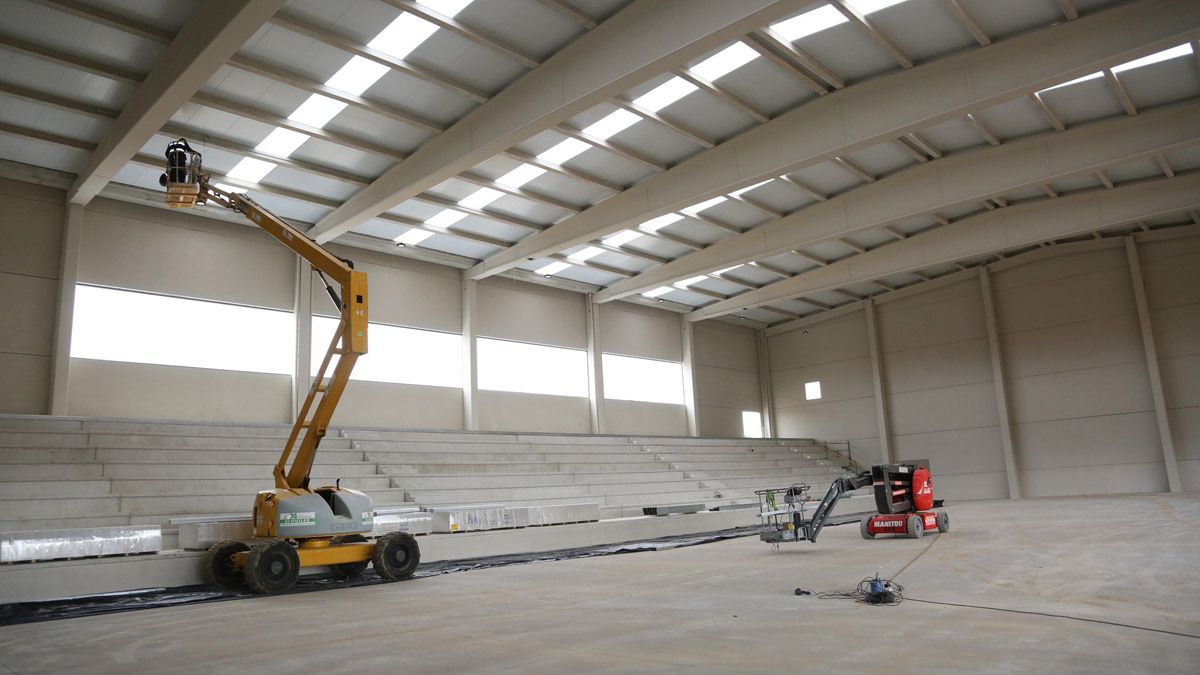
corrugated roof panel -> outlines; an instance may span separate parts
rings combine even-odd
[[[1102,184],[1098,178],[1091,174],[1077,174],[1072,176],[1054,181],[1051,186],[1061,193],[1069,193],[1084,190],[1089,190],[1102,187]]]
[[[127,0],[88,0],[88,4],[121,16],[125,16],[176,33],[200,5],[200,0],[138,0],[134,3]]]
[[[827,196],[835,195],[862,184],[861,180],[831,162],[823,162],[816,165],[806,167],[788,174],[801,183]]]
[[[900,65],[885,52],[869,37],[853,25],[847,22],[800,39],[795,43],[799,48],[806,51],[831,69],[848,83],[867,79],[882,73],[900,69]]]
[[[919,63],[962,50],[977,47],[978,43],[946,8],[943,0],[907,0],[900,3],[872,13],[869,17],[870,22],[894,42],[900,51],[914,61]]]
[[[420,247],[466,257],[479,260],[495,252],[494,248],[478,242],[441,234],[434,234],[433,236],[421,242]]]
[[[965,117],[957,117],[948,121],[919,130],[920,135],[927,139],[943,152],[947,154],[988,145],[988,141],[975,129]]]
[[[464,8],[455,18],[464,24],[521,49],[526,54],[545,60],[583,33],[585,29],[558,12],[534,0],[508,0],[502,3],[476,1]]]
[[[1153,107],[1200,96],[1200,72],[1195,55],[1189,54],[1139,68],[1123,71],[1116,76],[1136,106],[1140,109]]]
[[[918,163],[914,158],[892,142],[885,142],[861,149],[844,156],[847,160],[867,173],[877,178],[885,176]]]
[[[1155,160],[1148,158],[1140,159],[1122,163],[1104,170],[1105,174],[1116,184],[1148,178],[1162,176],[1162,172]]]
[[[10,96],[0,93],[0,119],[10,123],[76,139],[97,143],[111,126],[111,120],[84,115]]]
[[[1177,171],[1195,169],[1200,168],[1200,145],[1193,145],[1193,146],[1179,149],[1166,153],[1165,157],[1171,167]]]
[[[18,0],[10,0],[3,5],[4,22],[0,26],[1,33],[56,50],[67,52],[108,65],[142,74],[147,73],[165,50],[165,46],[68,13]]]
[[[13,135],[0,130],[0,157],[16,162],[63,171],[74,174],[78,173],[85,165],[90,155],[86,151],[35,139]]]
[[[136,89],[136,85],[82,72],[54,63],[47,62],[0,48],[0,81],[116,110],[121,109]]]
[[[1055,23],[1061,22],[1065,20],[1055,3],[1044,0],[1006,0],[999,2],[992,0],[961,0],[964,8],[993,40]]]
[[[1117,97],[1104,78],[1097,78],[1068,86],[1044,91],[1041,95],[1045,103],[1067,127],[1104,118],[1125,114]]]
[[[1002,141],[1010,140],[1049,130],[1053,128],[1047,120],[1034,106],[1030,101],[1024,98],[1019,98],[977,112],[976,115],[987,128]]]
[[[293,153],[292,157],[339,168],[357,175],[378,176],[391,167],[397,161],[390,158],[344,146],[317,138],[310,138]]]
[[[793,74],[763,57],[759,56],[715,82],[718,87],[729,92],[773,117],[792,109],[806,101],[816,98],[817,94],[803,85]]]

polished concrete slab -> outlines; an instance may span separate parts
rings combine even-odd
[[[675,550],[513,566],[369,587],[235,601],[0,628],[0,670],[7,672],[391,672],[801,672],[836,668],[840,672],[1049,672],[1196,673],[1200,664],[1200,585],[1194,570],[1200,558],[1200,495],[1156,495],[951,504],[952,532],[934,537],[864,541],[853,525],[825,529],[818,543],[784,544],[778,551],[752,537]],[[908,598],[899,607],[875,607],[793,594],[795,587],[823,591],[847,589],[877,571],[902,583]],[[978,606],[965,607],[923,603],[916,599]]]

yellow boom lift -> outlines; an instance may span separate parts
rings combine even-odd
[[[367,352],[368,304],[366,273],[354,270],[352,262],[336,257],[300,231],[243,195],[216,188],[202,168],[202,157],[182,139],[170,143],[166,149],[167,169],[159,180],[166,189],[166,206],[183,209],[208,202],[240,213],[308,262],[320,277],[341,315],[339,324],[273,471],[275,488],[258,492],[253,509],[254,539],[222,541],[210,547],[204,559],[204,574],[211,583],[230,589],[246,586],[258,593],[284,592],[297,581],[301,567],[328,566],[335,575],[347,578],[361,574],[370,562],[381,577],[393,581],[411,576],[420,560],[419,546],[409,533],[391,532],[370,543],[362,534],[372,531],[374,511],[370,496],[338,485],[310,488],[309,482],[315,454],[359,356]]]

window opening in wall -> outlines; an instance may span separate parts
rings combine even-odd
[[[749,438],[763,438],[762,420],[761,413],[756,411],[742,411],[743,432],[743,436]]]
[[[813,400],[820,399],[822,396],[820,381],[805,382],[805,394],[806,400]]]
[[[684,404],[683,374],[682,363],[604,353],[602,359],[605,398],[610,399],[675,404]]]
[[[294,319],[290,312],[93,286],[76,285],[70,354],[74,358],[277,374],[291,374],[294,362]]]
[[[588,397],[587,353],[583,350],[548,346],[482,337],[477,339],[478,387],[484,390],[580,397]]]
[[[462,384],[462,355],[461,336],[457,334],[369,323],[369,351],[357,361],[351,376],[352,380],[461,388]],[[338,324],[337,319],[315,316],[313,320],[311,352],[312,356],[311,374],[315,375]]]

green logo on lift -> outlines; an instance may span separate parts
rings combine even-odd
[[[279,519],[279,527],[290,527],[312,525],[316,525],[316,516],[315,512],[294,512],[280,514]]]
[[[362,524],[365,525],[369,525],[373,523],[373,512],[369,511],[365,512],[362,512],[361,516]]]

